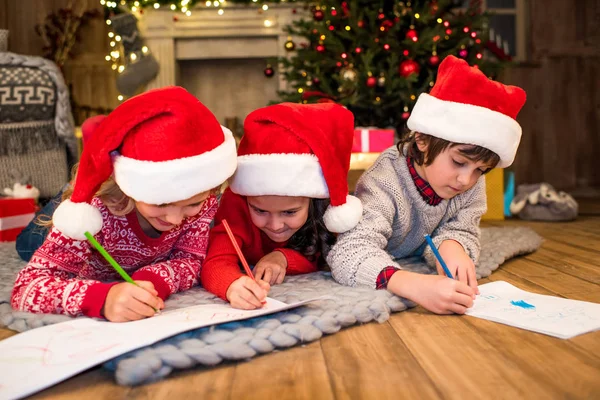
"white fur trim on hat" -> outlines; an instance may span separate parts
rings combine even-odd
[[[113,165],[114,169],[115,180],[121,190],[128,196],[135,200],[157,205],[175,202],[188,199],[198,194],[219,186],[224,182],[235,172],[237,155],[235,141],[229,129],[222,127],[225,139],[222,144],[210,151],[195,156],[159,162],[137,160],[120,155],[115,156]]]
[[[502,168],[510,166],[514,160],[522,133],[520,125],[511,117],[484,107],[442,100],[425,93],[420,95],[418,100],[413,109],[407,124],[409,129],[457,143],[472,144],[481,146],[495,152],[501,158],[498,167]]]
[[[318,158],[311,154],[254,154],[238,156],[238,167],[230,184],[231,190],[239,195],[248,196],[278,195],[283,196],[301,196],[315,198],[329,198],[329,191]]]
[[[324,222],[328,230],[332,232],[341,233],[345,232],[355,227],[361,219],[363,208],[361,201],[356,197],[349,195],[347,195],[345,204],[337,206],[329,206],[326,211],[323,217]]]
[[[62,233],[66,236],[76,240],[87,240],[84,234],[87,230],[92,236],[100,231],[102,227],[102,216],[99,210],[89,203],[74,203],[68,199],[59,204],[52,217],[53,225]]]

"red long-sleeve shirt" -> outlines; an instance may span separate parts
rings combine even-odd
[[[99,209],[103,220],[102,229],[94,236],[100,243],[134,280],[151,281],[163,300],[173,293],[186,290],[197,284],[199,272],[207,251],[209,228],[217,209],[217,200],[211,195],[206,201],[197,215],[184,220],[182,224],[156,238],[151,238],[145,234],[140,226],[135,210],[125,216],[114,216],[99,198],[93,198],[92,205]],[[28,265],[18,274],[12,294],[11,303],[15,309],[39,313],[53,313],[99,317],[109,290],[114,285],[122,281],[119,275],[88,241],[79,241],[68,238],[54,227],[43,244],[34,254]]]
[[[204,288],[225,300],[227,290],[232,283],[245,274],[240,271],[238,256],[221,221],[226,218],[241,250],[249,264],[254,265],[264,256],[276,250],[282,252],[287,260],[287,267],[286,274],[293,275],[318,271],[316,261],[310,261],[300,253],[294,250],[286,248],[287,242],[278,243],[273,241],[252,223],[246,197],[238,195],[227,189],[222,196],[220,205],[215,218],[215,225],[210,234],[208,255],[201,271],[201,281]]]

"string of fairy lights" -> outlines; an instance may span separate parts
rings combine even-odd
[[[131,52],[126,60],[124,53],[124,49],[122,43],[122,37],[111,29],[112,22],[110,16],[118,10],[126,10],[132,13],[139,19],[142,15],[145,8],[152,8],[156,10],[167,10],[177,13],[181,13],[183,17],[190,17],[194,6],[203,6],[214,9],[218,15],[224,15],[225,11],[226,0],[207,0],[204,2],[196,0],[164,1],[143,0],[137,1],[128,1],[124,0],[116,1],[112,1],[100,0],[100,4],[108,11],[108,18],[104,21],[109,28],[108,34],[109,40],[109,52],[105,56],[105,60],[111,64],[111,68],[118,73],[122,73],[129,63],[134,63],[142,57],[150,53],[151,50],[146,46],[141,47],[141,53]],[[264,3],[259,3],[259,0],[251,0],[250,4],[254,3],[261,13],[265,12],[269,10],[269,5]],[[273,25],[273,23],[269,18],[265,18],[264,23],[265,28]],[[176,13],[173,17],[174,22],[179,21],[179,17]],[[124,96],[120,94],[117,97],[119,101],[124,101]]]

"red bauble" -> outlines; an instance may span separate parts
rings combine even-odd
[[[389,29],[393,27],[394,26],[394,22],[390,20],[386,20],[382,22],[382,26],[383,26],[387,29]]]
[[[316,78],[313,78],[312,82],[315,86],[320,84],[320,79],[315,77]]]
[[[408,112],[404,112],[401,114],[401,118],[404,120],[406,120],[410,117],[410,113]]]
[[[409,29],[406,34],[406,38],[408,38],[414,41],[417,41],[414,39],[419,37],[418,36],[417,31],[413,29]]]
[[[267,66],[264,71],[264,75],[269,78],[274,76],[274,70],[271,66]]]
[[[322,53],[325,51],[325,46],[321,44],[320,44],[316,46],[316,51]]]
[[[363,28],[365,26],[365,22],[363,20],[359,20],[357,23],[357,25],[359,28]]]
[[[377,83],[377,79],[375,77],[371,76],[369,77],[368,77],[366,82],[366,86],[370,88],[375,87]]]
[[[433,66],[434,66],[438,65],[440,61],[439,56],[435,55],[432,55],[429,59],[429,64]]]
[[[318,21],[322,21],[324,19],[324,15],[323,11],[319,10],[316,10],[313,14],[313,16],[314,20]]]
[[[400,74],[401,75],[406,78],[413,74],[418,74],[420,69],[419,64],[417,63],[413,60],[404,60],[400,65],[398,70]]]

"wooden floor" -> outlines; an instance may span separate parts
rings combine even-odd
[[[584,399],[600,398],[600,331],[567,340],[562,340],[466,316],[437,316],[418,308],[394,315],[384,324],[372,323],[350,328],[311,344],[265,355],[247,362],[233,363],[210,369],[200,368],[177,373],[160,382],[134,388],[117,386],[109,372],[96,368],[37,394],[34,398],[78,399],[85,398],[183,399],[342,399],[365,398],[373,399],[428,398],[461,399],[479,398]],[[584,216],[572,223],[525,223],[521,221],[509,221],[487,225],[512,226],[522,224],[532,227],[546,239],[542,248],[533,254],[510,261],[480,283],[502,279],[528,291],[600,303],[600,216]],[[11,336],[10,331],[0,329],[0,338]]]

